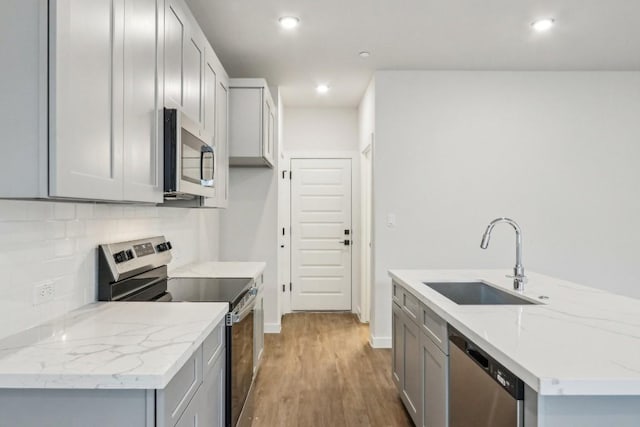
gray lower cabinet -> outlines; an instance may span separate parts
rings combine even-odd
[[[197,427],[210,426],[220,427],[224,426],[224,395],[225,385],[224,356],[217,359],[216,363],[209,373],[205,375],[203,384],[191,400],[174,427]]]
[[[402,331],[403,327],[403,314],[399,306],[395,302],[392,306],[392,374],[393,380],[400,392],[402,389],[402,382],[401,384],[404,368],[403,358],[404,350],[403,351],[404,346],[402,340],[403,335]]]
[[[422,377],[421,375],[422,387],[422,399],[423,427],[443,427],[448,425],[448,356],[440,350],[430,338],[422,333],[421,347]]]
[[[223,427],[225,402],[225,326],[223,320],[173,378],[165,388],[160,390],[48,389],[0,389],[0,426],[61,426],[78,427],[91,426],[100,427],[125,426],[129,427],[198,426]]]
[[[417,325],[409,319],[405,319],[402,326],[403,342],[403,349],[402,353],[403,357],[402,388],[401,397],[415,424],[419,426],[422,416],[422,379],[420,374],[421,368],[421,334]]]
[[[405,289],[394,283],[393,287],[392,320],[392,376],[400,394],[401,399],[416,426],[433,427],[448,427],[448,352],[446,332],[446,322],[421,303]]]

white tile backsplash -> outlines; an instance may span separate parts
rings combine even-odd
[[[174,244],[173,259],[170,269],[193,262],[218,259],[218,244],[219,211],[210,209],[193,209],[144,206],[34,201],[0,200],[0,320],[0,338],[49,320],[95,300],[97,293],[97,248],[99,244],[164,234]],[[54,300],[40,305],[33,305],[34,288],[41,283],[53,283],[56,294]]]

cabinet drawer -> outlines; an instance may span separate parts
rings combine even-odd
[[[392,300],[398,304],[398,305],[402,305],[402,296],[403,292],[401,287],[394,282],[392,284]]]
[[[446,354],[448,354],[447,322],[429,308],[421,304],[421,318],[422,328],[426,335]]]
[[[225,336],[226,328],[224,318],[205,340],[202,345],[203,357],[203,369],[205,377],[208,373],[210,368],[214,366],[218,357],[224,352],[225,346]]]
[[[164,390],[157,390],[157,404],[156,411],[159,413],[157,427],[174,426],[186,408],[202,382],[202,345],[176,374]]]
[[[403,290],[402,297],[402,305],[403,310],[409,317],[419,323],[422,316],[422,309],[421,305],[417,299],[411,294]]]

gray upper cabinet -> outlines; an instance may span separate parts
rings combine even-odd
[[[129,201],[158,202],[162,200],[161,164],[162,118],[162,85],[156,82],[162,80],[162,56],[161,39],[155,36],[162,33],[162,20],[155,17],[157,12],[162,12],[162,0],[137,0],[125,2],[124,46],[124,157],[123,161],[124,177],[124,200]]]
[[[50,53],[50,177],[49,194],[54,197],[90,199],[119,200],[123,199],[123,135],[118,131],[122,128],[123,86],[123,36],[124,2],[120,0],[100,0],[89,2],[82,0],[62,0],[50,3]]]
[[[229,162],[231,166],[264,166],[273,167],[277,128],[277,111],[265,79],[230,79],[230,105],[229,118],[230,122],[229,137]]]
[[[183,112],[197,124],[202,125],[203,121],[203,88],[204,84],[203,73],[205,49],[205,42],[201,36],[199,27],[191,25],[186,42],[184,46],[184,59],[183,68],[184,78],[183,82],[184,98],[184,105]]]
[[[13,105],[22,103],[26,95],[30,96],[24,109],[17,109],[13,115],[0,119],[3,129],[13,128],[13,122],[18,124],[7,136],[6,143],[11,145],[11,156],[0,161],[0,174],[6,174],[0,187],[0,197],[54,198],[144,202],[159,202],[163,199],[160,185],[160,126],[158,105],[161,98],[157,72],[162,50],[157,35],[161,30],[163,14],[156,0],[127,1],[123,0],[63,0],[42,2],[30,1],[14,2],[5,12],[21,19],[7,19],[0,32],[0,36],[18,46],[6,58],[18,69],[33,68],[14,82],[15,88],[5,92],[3,102]],[[22,28],[24,22],[30,22],[26,30]],[[23,125],[28,121],[32,129]]]
[[[215,208],[226,207],[228,202],[228,141],[227,137],[228,121],[228,75],[192,14],[183,0],[165,0],[164,94],[164,107],[177,109],[184,113],[204,135],[210,135],[211,140],[205,141],[214,148],[215,157],[214,174],[215,197],[209,197],[202,200],[201,206]]]
[[[205,57],[202,101],[203,105],[203,121],[202,126],[207,133],[215,136],[213,144],[216,162],[215,177],[216,197],[203,200],[203,207],[226,208],[228,205],[228,170],[229,166],[228,157],[228,141],[229,79],[226,72],[211,47],[207,44],[205,48]]]
[[[228,133],[228,103],[229,98],[228,79],[223,80],[218,83],[218,90],[216,94],[217,114],[217,133],[218,137],[216,142],[217,154],[219,162],[218,185],[218,206],[224,208],[228,207],[229,195],[229,156]]]
[[[184,47],[187,36],[186,32],[187,24],[184,4],[179,0],[166,0],[165,4],[164,23],[164,103],[167,108],[182,108],[184,104],[183,99],[183,69]]]
[[[204,112],[203,121],[203,127],[206,132],[211,135],[215,135],[216,119],[216,107],[217,75],[215,62],[212,57],[214,52],[210,49],[206,49],[206,60],[204,66],[203,103]]]

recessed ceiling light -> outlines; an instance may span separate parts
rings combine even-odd
[[[371,53],[368,51],[360,51],[359,54],[359,56],[363,58],[367,58],[370,57]]]
[[[328,85],[324,84],[321,84],[316,87],[316,91],[320,94],[326,94],[329,90],[330,89]]]
[[[535,21],[531,24],[534,30],[538,32],[545,32],[551,29],[555,23],[555,20],[550,18],[543,18],[545,19],[540,19]]]
[[[279,22],[282,28],[289,30],[296,28],[299,24],[301,20],[297,17],[291,16],[285,16],[280,18],[279,17]]]

